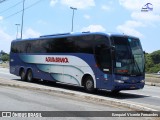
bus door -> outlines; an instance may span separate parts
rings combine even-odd
[[[111,79],[113,78],[112,75],[112,61],[111,50],[110,48],[112,47],[107,46],[104,44],[100,44],[96,46],[95,49],[95,53],[97,65],[99,69],[97,69],[97,78],[98,76],[99,80],[97,80],[98,86],[96,86],[102,89],[110,89],[113,80]]]

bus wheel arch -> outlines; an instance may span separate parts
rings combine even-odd
[[[28,82],[32,82],[33,80],[33,73],[31,68],[28,68],[27,71],[26,75],[26,79]]]
[[[88,92],[93,92],[95,90],[94,86],[95,88],[94,83],[94,81],[92,76],[88,74],[85,74],[82,78],[82,83],[81,83],[83,87],[84,85],[85,90]]]
[[[20,76],[22,81],[25,81],[26,79],[26,75],[25,70],[22,66],[19,71],[19,76]]]

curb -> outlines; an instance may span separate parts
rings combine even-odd
[[[56,88],[42,85],[36,84],[25,82],[25,83],[21,81],[5,80],[4,80],[0,78],[0,85],[5,86],[21,88],[26,89],[37,90],[46,92],[50,92],[51,93],[65,96],[70,97],[70,96],[75,98],[76,99],[82,100],[86,101],[97,102],[101,104],[111,105],[118,106],[126,108],[132,109],[136,111],[157,111],[157,110],[140,105],[137,105],[137,104],[133,102],[129,102],[124,100],[119,100],[112,98],[108,98],[103,96],[99,96],[91,94],[83,93],[77,91],[67,90],[60,88]]]

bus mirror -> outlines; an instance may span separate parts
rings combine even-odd
[[[115,58],[115,46],[112,46],[111,49],[111,56],[114,61]]]
[[[145,50],[144,52],[143,50],[144,56],[146,54]]]

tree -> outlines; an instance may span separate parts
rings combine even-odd
[[[152,55],[150,55],[154,63],[155,64],[159,64],[160,62],[160,50],[154,52],[150,54]]]
[[[146,66],[145,64],[146,72],[151,73],[158,73],[156,72],[160,71],[160,50],[159,50],[157,51],[156,51],[150,54],[146,54],[145,56],[146,60]]]
[[[9,55],[8,54],[4,54],[3,56],[2,54],[1,60],[4,61],[9,61]]]
[[[146,63],[145,61],[145,66],[146,72],[149,72],[150,70],[150,68],[154,67],[154,64],[152,59],[150,55],[151,54],[146,54],[145,57]]]

